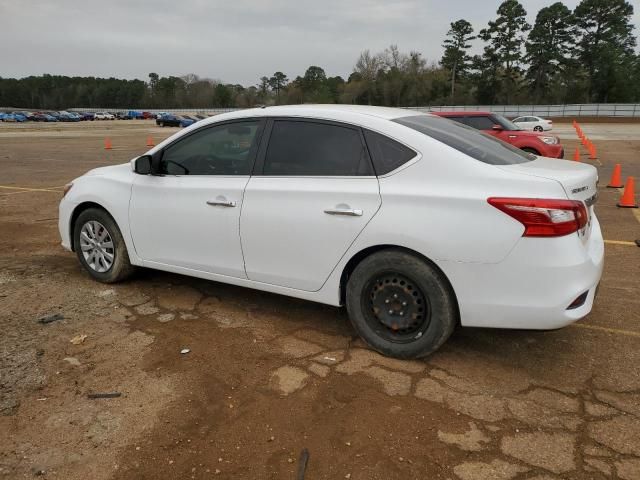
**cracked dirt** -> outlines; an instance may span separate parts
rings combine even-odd
[[[116,285],[95,284],[82,272],[74,256],[60,249],[56,226],[58,193],[0,189],[0,458],[0,478],[114,479],[295,478],[300,451],[305,447],[311,452],[306,478],[397,479],[640,479],[640,248],[607,244],[605,272],[594,311],[577,325],[553,332],[459,329],[442,350],[423,361],[400,361],[379,356],[355,337],[343,310],[265,293],[159,272],[141,270],[131,281]],[[0,186],[55,189],[95,165],[123,162],[144,151],[148,133],[159,139],[171,132],[140,121],[25,128],[0,125]],[[632,212],[613,207],[619,192],[602,188],[597,209],[606,239],[632,240],[640,237],[640,225]],[[601,185],[608,179],[613,162],[622,162],[624,173],[640,176],[639,141],[599,141]],[[120,392],[120,398],[87,399],[87,393]],[[42,325],[37,318],[59,312],[65,319]],[[116,150],[102,151],[102,138],[110,134]],[[69,340],[80,334],[87,337],[76,345]],[[575,142],[566,141],[567,152],[575,148]]]

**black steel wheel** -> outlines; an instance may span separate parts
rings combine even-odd
[[[374,349],[383,354],[399,358],[416,358],[425,356],[437,350],[450,336],[458,322],[457,302],[447,278],[434,264],[409,252],[397,249],[390,249],[377,252],[363,259],[349,276],[346,287],[346,306],[352,324],[359,335]]]
[[[430,319],[430,309],[428,300],[416,282],[395,271],[388,271],[376,277],[372,277],[365,287],[367,294],[362,296],[363,303],[362,308],[366,319],[374,330],[378,330],[379,334],[390,341],[404,343],[413,341],[417,337],[421,336],[428,327]]]

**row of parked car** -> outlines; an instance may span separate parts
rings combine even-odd
[[[24,122],[28,121],[45,122],[72,122],[102,120],[113,120],[120,119],[124,120],[137,119],[152,119],[157,116],[150,112],[142,112],[130,110],[132,111],[108,112],[109,111],[90,112],[49,111],[28,112],[28,111],[0,112],[0,121],[7,122]]]
[[[209,117],[204,115],[199,114],[185,115],[179,115],[171,113],[165,112],[156,115],[156,125],[163,127],[167,126],[180,127],[186,127],[198,121],[204,119]]]

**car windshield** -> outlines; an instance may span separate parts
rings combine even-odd
[[[494,165],[506,165],[523,163],[534,160],[536,156],[523,151],[488,134],[454,121],[439,117],[426,115],[416,115],[393,119],[393,121],[424,134],[453,148],[481,162]]]
[[[493,114],[492,116],[495,121],[505,129],[503,130],[514,131],[521,130],[523,129],[511,121],[501,115]]]

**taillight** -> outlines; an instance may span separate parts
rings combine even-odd
[[[524,225],[525,229],[523,236],[528,237],[555,237],[567,235],[580,230],[585,227],[588,221],[587,211],[583,201],[519,198],[500,198],[492,197],[487,200],[489,204],[502,211]]]

